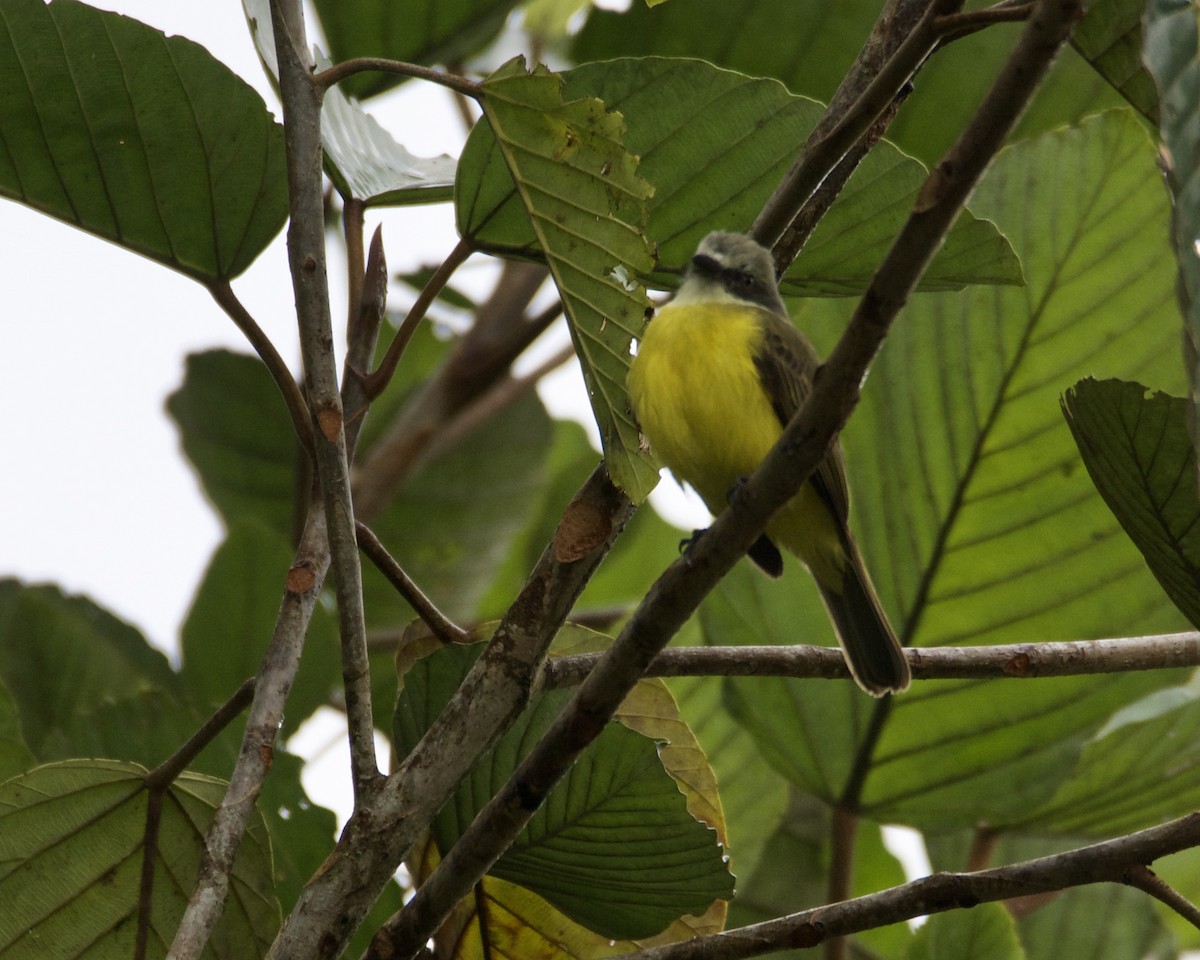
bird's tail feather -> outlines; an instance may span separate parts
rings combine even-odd
[[[851,673],[860,687],[875,697],[901,692],[909,686],[911,674],[901,646],[882,608],[853,539],[845,543],[847,557],[839,589],[822,585],[820,591],[834,625]]]

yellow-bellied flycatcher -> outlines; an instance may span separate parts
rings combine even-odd
[[[767,250],[745,235],[714,231],[701,242],[676,297],[655,316],[642,337],[628,376],[629,397],[641,430],[658,460],[681,481],[691,484],[714,514],[723,510],[732,487],[755,470],[809,394],[820,361],[810,342],[792,325],[778,289],[772,258]],[[910,683],[910,669],[873,587],[848,524],[849,497],[841,446],[836,440],[810,479],[767,525],[765,533],[749,550],[749,557],[773,577],[783,572],[777,542],[797,556],[813,574],[856,682],[873,697],[904,690]]]

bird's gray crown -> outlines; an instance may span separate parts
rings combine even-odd
[[[723,231],[715,231],[708,234],[701,242],[688,268],[685,287],[698,284],[703,289],[719,288],[720,292],[730,299],[756,304],[777,313],[786,315],[786,309],[778,291],[773,260],[769,251],[747,235]]]

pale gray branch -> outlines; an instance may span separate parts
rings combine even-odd
[[[983,646],[910,648],[905,651],[915,680],[1021,678],[1084,675],[1200,666],[1200,632],[1085,641],[1064,641]],[[703,676],[765,676],[843,680],[851,677],[839,648],[800,645],[796,646],[719,646],[676,648],[663,651],[650,662],[646,675],[662,677]],[[563,656],[546,662],[543,673],[547,688],[578,685],[596,665],[602,653]]]

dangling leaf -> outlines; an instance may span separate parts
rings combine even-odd
[[[1196,486],[1196,456],[1189,436],[1187,402],[1158,392],[1150,396],[1142,384],[1112,380],[1099,382],[1089,377],[1075,385],[1063,398],[1063,410],[1093,482],[1169,596],[1193,625],[1200,624],[1200,501]]]
[[[595,99],[564,99],[561,79],[541,67],[528,74],[520,57],[500,69],[483,83],[481,105],[537,242],[545,256],[561,296],[601,436],[610,473],[631,498],[639,502],[657,482],[657,470],[639,446],[638,431],[626,403],[625,378],[629,364],[629,343],[640,330],[650,303],[636,277],[648,273],[652,261],[644,238],[645,202],[652,188],[636,174],[637,159],[623,147],[624,126],[621,118]],[[476,208],[468,181],[461,178],[456,193],[460,232],[475,239],[470,212]]]

